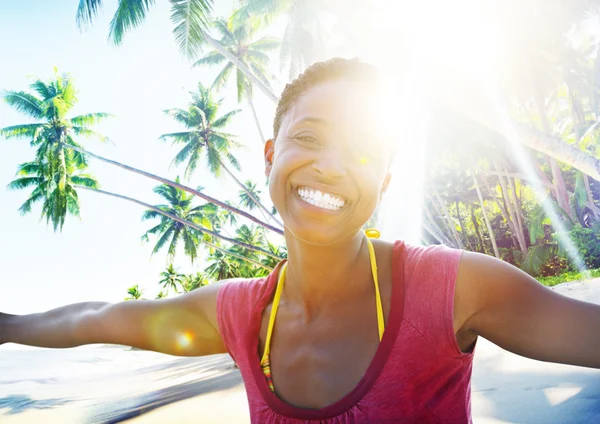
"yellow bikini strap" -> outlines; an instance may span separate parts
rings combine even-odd
[[[364,231],[367,236],[367,243],[369,252],[372,275],[374,281],[376,297],[376,307],[379,338],[381,342],[385,328],[385,324],[381,299],[378,281],[376,258],[373,245],[369,238],[379,238],[379,232],[375,229],[368,229]],[[279,305],[287,268],[287,262],[282,267],[279,274],[276,290],[273,300],[270,314],[264,351],[261,361],[261,365],[267,361],[269,357],[271,340],[275,319]]]
[[[269,359],[270,348],[272,333],[277,312],[280,300],[287,267],[287,261],[282,267],[279,274],[276,290],[272,304],[269,321],[264,351],[261,361],[261,365]]]
[[[376,259],[373,245],[370,239],[367,237],[367,242],[369,251],[372,274],[374,282],[375,287],[376,299],[376,305],[377,317],[379,336],[380,341],[382,340],[385,327],[385,324],[381,299],[378,281],[378,277]]]

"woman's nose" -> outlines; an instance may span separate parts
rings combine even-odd
[[[334,179],[339,178],[345,175],[345,162],[344,154],[334,149],[328,149],[320,152],[319,156],[313,163],[313,169],[323,177],[329,179]]]

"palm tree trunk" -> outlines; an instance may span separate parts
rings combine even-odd
[[[504,177],[498,176],[499,181],[503,197],[506,202],[506,206],[509,215],[512,222],[516,237],[520,248],[523,253],[527,253],[527,247],[524,235],[522,230],[522,226],[519,225],[518,219],[511,201],[509,191],[504,180]],[[493,164],[498,172],[500,168],[496,160],[492,160]]]
[[[516,190],[516,185],[517,184],[513,183],[513,178],[507,177],[507,182],[508,180],[511,199],[515,206],[516,215],[517,219],[517,223],[523,232],[523,238],[526,239],[524,236],[525,223],[525,219],[523,215],[522,207],[519,201]]]
[[[503,197],[500,200],[496,195],[494,190],[490,186],[485,175],[482,175],[482,179],[487,190],[489,194],[496,202],[501,212],[504,219],[507,224],[512,236],[513,243],[515,248],[519,248],[519,243],[516,237],[517,231],[516,227],[509,214]]]
[[[422,224],[425,229],[432,237],[436,239],[439,243],[447,245],[448,244],[444,243],[443,239],[441,236],[428,221],[429,220],[423,220]]]
[[[229,61],[236,66],[253,85],[258,87],[273,103],[278,104],[279,99],[272,91],[249,70],[247,66],[226,49],[216,40],[211,37],[208,33],[204,32],[203,35],[204,39],[216,50]]]
[[[449,84],[443,79],[443,86],[440,86],[440,95],[437,99],[445,106],[471,119],[485,127],[511,140],[516,138],[519,143],[536,151],[556,159],[600,181],[600,159],[584,152],[556,137],[538,130],[528,125],[510,121],[494,107],[490,107],[490,102],[486,91],[473,89],[472,81],[460,81],[465,84]]]
[[[277,223],[281,227],[283,228],[283,224],[277,220],[263,204],[256,197],[229,169],[219,157],[218,160],[220,165],[233,180],[235,181],[237,185],[241,187],[243,191],[245,191],[258,207],[262,214],[265,219],[270,219]]]
[[[548,159],[551,169],[555,194],[558,204],[567,214],[573,221],[573,212],[570,206],[567,190],[561,170],[555,157],[549,155]],[[544,133],[550,136],[552,133],[546,112],[542,106],[544,99],[540,92],[538,84],[533,84],[534,98],[534,103],[538,111]]]
[[[485,207],[483,196],[482,196],[479,184],[474,172],[473,171],[472,175],[480,204],[490,239],[493,248],[494,254],[497,258],[501,258],[499,252],[491,224],[488,217]]]
[[[435,221],[435,219],[426,204],[423,209],[427,216],[427,220],[423,220],[423,222],[429,221],[430,226],[432,227],[435,234],[430,230],[426,228],[432,235],[441,242],[447,246],[452,247],[459,247],[449,239],[444,232]],[[432,200],[430,197],[429,201],[431,202]]]
[[[590,187],[589,179],[588,175],[584,174],[583,175],[584,183],[588,200],[589,205],[588,206],[593,213],[597,219],[600,215],[600,210],[596,205],[594,202],[593,194]]]
[[[436,188],[431,184],[431,188],[434,194],[434,196],[442,210],[444,218],[445,218],[448,226],[457,243],[458,247],[461,249],[465,248],[456,230],[455,225],[444,202],[441,198]]]
[[[191,222],[164,211],[151,205],[133,198],[115,193],[80,185],[74,185],[74,187],[114,197],[134,203],[156,212],[182,224],[198,230],[199,232],[208,234],[214,237],[246,249],[251,250],[278,260],[282,260],[282,258],[270,252],[246,243],[227,237]],[[271,268],[243,256],[238,255],[212,243],[201,240],[200,241],[210,247],[236,257],[245,260],[263,268],[271,270]]]
[[[198,196],[208,202],[216,205],[244,217],[261,226],[278,234],[283,235],[283,231],[264,222],[248,213],[209,196],[199,191],[192,188],[156,175],[132,167],[113,160],[102,157],[82,148],[70,145],[62,144],[67,148],[72,149],[96,159],[149,178]]]
[[[457,216],[461,232],[465,240],[465,243],[468,249],[472,251],[474,250],[472,246],[468,237],[462,217],[460,213],[460,205],[458,200],[456,200],[455,203],[456,208],[457,212]]]
[[[445,216],[442,212],[438,206],[437,202],[434,198],[429,195],[427,195],[429,202],[434,208],[437,216],[440,217],[445,226],[446,231],[454,241],[452,241],[447,245],[458,248],[459,246],[457,239],[454,235],[454,233],[452,230],[452,223],[449,223]],[[446,234],[443,230],[442,233]],[[434,219],[432,222],[436,222]]]
[[[248,103],[253,115],[254,120],[258,131],[262,146],[266,143],[266,139],[264,135],[254,106],[251,95],[252,91],[250,90],[250,86],[251,85],[247,84],[247,94],[248,92],[247,99]]]
[[[477,247],[477,251],[487,254],[487,250],[484,241],[480,232],[479,225],[477,218],[475,214],[475,207],[473,203],[471,203],[469,209],[472,224],[473,224],[478,243]]]

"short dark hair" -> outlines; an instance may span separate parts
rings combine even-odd
[[[321,83],[336,80],[346,79],[370,85],[374,85],[379,84],[380,80],[379,73],[376,67],[356,59],[334,58],[326,61],[315,63],[309,67],[293,81],[285,86],[279,101],[274,119],[273,130],[274,137],[277,138],[283,117],[299,97],[309,89]]]

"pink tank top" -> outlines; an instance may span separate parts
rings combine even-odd
[[[463,355],[456,341],[453,329],[453,311],[455,283],[461,251],[441,246],[412,246],[399,241],[393,247],[393,281],[391,307],[383,338],[369,367],[356,387],[340,400],[322,409],[308,409],[295,407],[281,400],[271,391],[260,366],[259,335],[262,313],[274,294],[279,266],[266,278],[231,281],[220,289],[217,300],[217,309],[219,329],[228,351],[239,367],[246,389],[252,423],[302,423],[307,422],[334,423],[471,423],[471,376],[473,352]]]

